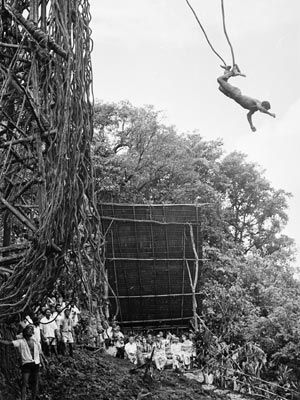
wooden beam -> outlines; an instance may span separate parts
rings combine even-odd
[[[54,39],[47,34],[41,29],[32,21],[25,19],[22,14],[13,9],[7,5],[5,5],[6,10],[17,20],[36,41],[42,48],[48,48],[52,50],[66,60],[68,59],[68,53],[61,47],[56,43]]]
[[[161,225],[163,226],[168,225],[176,225],[180,226],[192,224],[190,225],[196,225],[196,223],[194,221],[193,223],[189,222],[165,222],[154,220],[145,219],[147,220],[141,220],[126,218],[121,218],[105,216],[100,216],[101,219],[106,220],[114,221],[127,222],[142,223],[146,224],[147,223],[151,223]]]
[[[27,249],[30,246],[26,243],[22,244],[14,244],[9,246],[1,247],[0,248],[0,253],[4,253],[13,251],[13,252]]]
[[[178,297],[187,296],[200,295],[201,293],[202,292],[198,292],[196,293],[184,293],[168,294],[150,295],[135,295],[129,296],[131,295],[125,296],[118,296],[118,299],[132,299],[149,298],[153,298],[172,297]],[[108,296],[108,298],[114,298],[114,296]]]
[[[106,206],[123,206],[133,207],[131,206],[140,207],[147,207],[151,208],[160,207],[177,207],[186,206],[195,207],[193,208],[200,206],[211,205],[214,203],[203,203],[175,204],[169,204],[171,203],[165,204],[143,204],[123,203],[101,203],[101,205]]]
[[[27,137],[9,141],[4,142],[0,144],[0,148],[4,148],[30,142],[32,142],[36,140],[36,136],[32,136],[34,135]],[[52,131],[45,132],[40,136],[43,138],[47,137],[57,132],[57,130],[50,130]]]
[[[121,324],[130,324],[143,323],[147,323],[158,322],[163,324],[165,322],[177,321],[181,321],[193,319],[193,316],[189,316],[191,317],[176,318],[166,319],[167,318],[156,319],[142,320],[124,321],[120,321]]]
[[[11,256],[3,257],[0,258],[0,266],[6,265],[10,265],[18,263],[23,257],[24,257],[25,253],[19,253]]]
[[[11,274],[13,271],[13,270],[9,268],[3,267],[0,266],[0,275],[3,274],[7,274],[7,273]]]
[[[148,261],[152,262],[163,261],[186,261],[184,260],[191,261],[195,261],[195,259],[193,258],[135,258],[117,257],[106,257],[106,260],[109,261]],[[197,259],[200,261],[209,261],[209,259]]]
[[[36,232],[37,228],[32,224],[30,220],[26,217],[18,210],[13,206],[6,200],[2,197],[0,195],[0,202],[10,211],[15,215],[18,220],[34,232]]]

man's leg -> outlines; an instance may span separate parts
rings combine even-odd
[[[50,355],[50,349],[49,340],[47,337],[46,339],[43,343],[43,351],[48,358]]]
[[[28,386],[30,374],[30,372],[25,371],[27,372],[22,372],[22,379],[21,396],[21,400],[26,400],[26,391]]]
[[[39,365],[36,365],[34,368],[34,369],[31,374],[32,380],[32,400],[36,400],[38,392],[39,376]]]
[[[56,344],[56,338],[51,338],[50,341],[51,355],[53,352],[56,356],[56,357],[58,356]]]
[[[75,357],[73,355],[73,344],[71,343],[69,343],[69,351],[70,357],[73,357],[71,358]]]
[[[234,98],[242,93],[241,92],[239,88],[232,86],[229,82],[228,84],[228,79],[233,76],[235,76],[235,74],[232,70],[228,72],[223,73],[225,74],[217,78],[217,80],[220,86],[219,85],[219,90],[228,97],[233,98]]]

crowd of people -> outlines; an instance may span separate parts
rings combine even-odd
[[[193,365],[196,356],[196,352],[194,340],[194,334],[190,332],[179,337],[168,331],[165,336],[162,330],[156,334],[150,332],[125,335],[121,332],[120,327],[114,320],[107,329],[100,333],[100,339],[104,352],[118,358],[123,358],[127,359],[136,366],[141,366],[150,360],[157,370],[162,371],[165,367],[169,367],[176,371],[181,371],[190,369]]]
[[[48,362],[48,358],[54,355],[57,357],[66,355],[67,348],[69,352],[69,356],[73,357],[73,347],[76,340],[76,334],[78,327],[81,312],[76,305],[76,301],[72,300],[65,302],[62,296],[53,296],[48,298],[46,304],[38,308],[34,314],[25,316],[20,322],[17,335],[14,340],[8,340],[0,336],[0,344],[7,345],[11,345],[19,351],[21,360],[22,383],[21,390],[21,400],[25,400],[28,386],[30,381],[32,388],[32,400],[37,398],[39,375],[39,368],[41,364],[44,365]]]
[[[18,349],[21,356],[22,368],[22,388],[21,399],[25,400],[28,383],[32,381],[32,399],[36,399],[38,386],[39,366],[45,363],[52,357],[60,358],[65,356],[74,357],[74,346],[77,342],[79,346],[96,348],[108,355],[121,359],[128,359],[135,367],[141,367],[147,363],[152,368],[156,367],[161,372],[165,367],[169,367],[176,371],[183,371],[191,368],[196,355],[194,339],[194,335],[191,331],[178,337],[170,332],[165,333],[161,331],[157,333],[148,331],[136,333],[131,332],[124,334],[116,320],[109,322],[105,319],[89,315],[88,318],[78,307],[74,299],[67,301],[61,296],[52,296],[47,299],[46,304],[38,308],[33,315],[24,317],[20,324],[20,331],[16,336],[15,340],[6,340],[0,337],[0,344],[11,345]]]

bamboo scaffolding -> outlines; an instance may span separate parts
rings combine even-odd
[[[171,294],[173,293],[163,294],[145,295],[132,295],[124,296],[120,295],[119,294],[118,299],[134,299],[149,298],[153,298],[172,297],[181,297],[190,296],[199,295],[202,293],[200,292],[195,292],[190,293],[179,293]],[[109,298],[113,298],[113,296],[108,296]]]

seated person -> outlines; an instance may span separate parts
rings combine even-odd
[[[217,80],[219,84],[219,90],[228,97],[232,99],[239,104],[244,108],[249,110],[247,117],[251,129],[254,133],[256,130],[252,122],[252,115],[257,111],[267,114],[275,118],[275,114],[271,113],[268,111],[271,107],[269,101],[261,101],[242,94],[240,89],[231,85],[228,81],[228,79],[234,76],[246,76],[241,74],[236,64],[231,68],[226,66],[224,75],[220,76]]]
[[[129,338],[129,342],[125,344],[125,355],[128,360],[134,364],[137,364],[137,343],[136,345],[135,339],[133,335],[132,334]]]
[[[161,337],[159,333],[156,338],[156,340],[153,345],[154,349],[153,361],[154,361],[156,368],[160,371],[162,371],[164,368],[167,362],[167,359],[165,349],[165,343],[162,337]]]
[[[171,347],[172,361],[172,367],[174,371],[178,370],[181,368],[183,359],[182,358],[182,345],[180,342],[178,337],[176,336],[175,335],[172,339]]]
[[[182,345],[181,345],[183,364],[185,369],[189,369],[191,368],[191,364],[194,351],[194,346],[193,342],[189,339],[188,339],[186,335],[183,334],[182,337]]]

